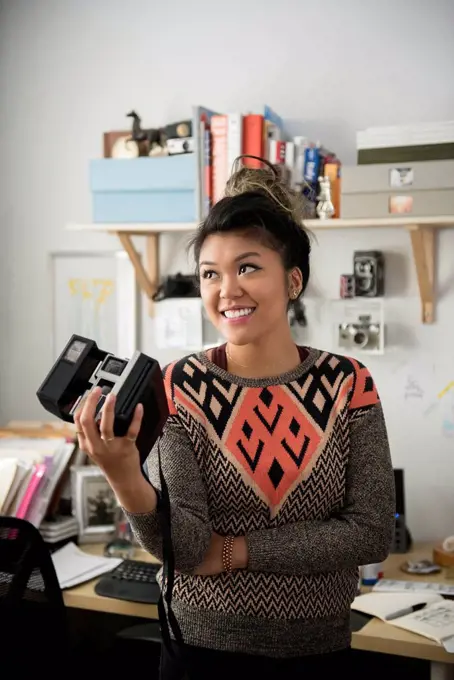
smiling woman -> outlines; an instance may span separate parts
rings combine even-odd
[[[192,242],[203,303],[210,319],[226,340],[213,350],[191,354],[163,368],[170,414],[159,444],[163,471],[170,497],[175,570],[172,607],[185,641],[171,655],[167,646],[162,647],[161,677],[165,680],[246,677],[328,677],[350,671],[350,606],[357,593],[358,566],[382,561],[389,553],[394,527],[394,478],[381,402],[373,379],[366,367],[349,357],[294,344],[288,322],[288,308],[305,290],[309,277],[310,238],[301,225],[301,201],[281,181],[275,169],[266,164],[262,169],[239,168],[228,181],[225,194],[200,226]],[[149,486],[135,464],[135,446],[130,442],[112,441],[102,466],[142,547],[162,560],[161,486],[156,446],[148,458]],[[90,411],[82,414],[81,425],[89,438]],[[133,427],[140,427],[140,412]]]
[[[299,364],[299,354],[292,338],[288,322],[288,308],[305,290],[309,277],[310,238],[300,221],[304,214],[304,198],[288,189],[279,179],[275,167],[266,165],[263,169],[239,168],[231,177],[226,188],[226,196],[216,204],[192,240],[197,269],[200,279],[202,300],[210,320],[227,340],[226,355],[229,363],[237,369],[246,368],[248,377],[268,376],[270,368],[277,375]]]

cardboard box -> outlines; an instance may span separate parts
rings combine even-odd
[[[382,164],[355,166],[342,166],[342,179],[341,214],[342,218],[356,218],[401,216],[403,215],[430,216],[454,214],[454,160],[400,164]]]

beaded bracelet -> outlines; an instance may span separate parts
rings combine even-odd
[[[224,571],[228,572],[232,572],[232,566],[233,550],[234,540],[233,536],[226,536],[224,539],[222,554],[222,560]]]

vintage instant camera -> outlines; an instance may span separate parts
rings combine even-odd
[[[141,427],[136,444],[140,454],[141,465],[145,462],[155,442],[160,435],[169,413],[161,369],[157,361],[142,353],[136,351],[130,359],[123,359],[99,349],[95,341],[78,335],[73,335],[58,358],[37,392],[38,399],[46,410],[64,421],[74,422],[74,414],[82,399],[95,387],[102,387],[102,393],[97,403],[95,419],[99,425],[105,400],[110,391],[116,395],[114,427],[114,436],[125,436],[131,423],[137,403],[143,403],[144,412]]]
[[[359,315],[357,322],[348,322],[339,324],[338,333],[339,331],[339,346],[346,349],[377,350],[381,349],[381,332],[380,324],[372,322],[370,315]]]
[[[353,267],[355,282],[355,295],[358,297],[378,297],[384,295],[384,257],[382,252],[378,251],[354,251]]]

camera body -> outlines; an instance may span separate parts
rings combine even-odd
[[[38,400],[47,411],[65,422],[74,422],[74,415],[81,401],[96,387],[101,387],[102,393],[96,406],[95,420],[99,426],[106,397],[111,392],[116,395],[114,426],[114,435],[118,437],[125,436],[131,423],[137,404],[142,403],[144,411],[141,427],[136,443],[142,466],[162,430],[169,414],[168,405],[160,365],[156,360],[136,350],[130,359],[123,359],[99,348],[94,340],[74,334],[70,339],[37,391]]]
[[[355,251],[353,264],[355,284],[355,295],[358,297],[374,297],[383,296],[384,292],[384,257],[382,251]]]
[[[376,351],[381,349],[381,329],[379,323],[372,322],[370,315],[360,315],[356,322],[341,323],[338,328],[339,338],[339,346],[345,349],[358,349],[370,351]]]

